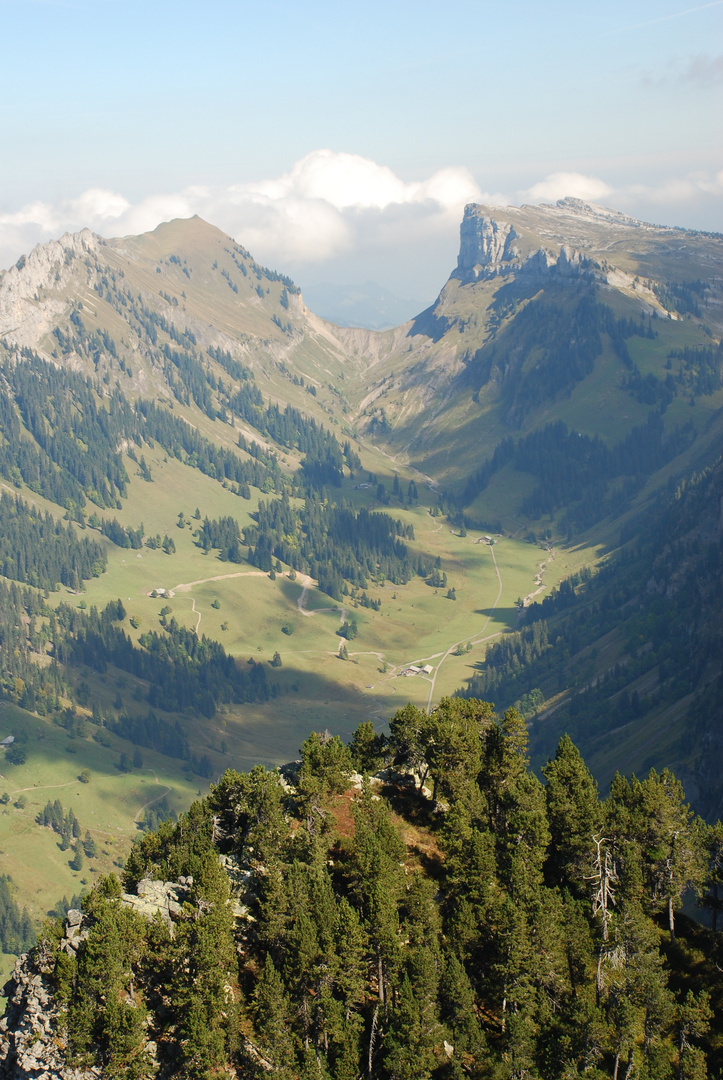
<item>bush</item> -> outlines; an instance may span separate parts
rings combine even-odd
[[[358,632],[358,626],[356,620],[352,617],[351,619],[345,620],[341,627],[337,631],[338,635],[347,639],[348,640],[355,638]]]

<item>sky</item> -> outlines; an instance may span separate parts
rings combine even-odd
[[[143,232],[168,219],[199,214],[237,239],[262,263],[289,274],[300,284],[376,282],[399,296],[430,303],[456,264],[461,216],[466,202],[521,205],[574,195],[654,222],[723,232],[723,0],[696,4],[678,0],[580,0],[456,1],[447,9],[436,0],[304,0],[205,0],[0,0],[3,52],[0,104],[0,267],[7,267],[37,243],[86,226],[106,237]]]

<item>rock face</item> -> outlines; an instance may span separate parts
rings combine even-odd
[[[5,1014],[0,1021],[0,1080],[93,1080],[102,1076],[100,1068],[75,1069],[64,1064],[64,1042],[51,976],[55,960],[40,947],[19,957],[4,990],[8,1003]],[[190,875],[171,882],[146,878],[138,882],[135,893],[122,893],[120,902],[150,921],[160,913],[173,935],[174,923],[184,917],[183,905],[191,900],[193,879]],[[235,857],[221,855],[218,860],[228,875],[231,892],[230,907],[236,919],[246,923],[253,921],[249,908],[253,893],[253,873],[239,866]],[[71,909],[67,914],[60,950],[74,956],[90,932],[87,918],[82,911]],[[152,1051],[155,1044],[147,1043],[145,1048]]]
[[[550,274],[571,277],[591,268],[592,262],[569,244],[537,246],[530,245],[530,238],[514,228],[514,224],[505,218],[519,212],[516,208],[501,208],[499,216],[490,212],[490,208],[476,205],[467,205],[460,229],[460,250],[457,267],[451,276],[468,283],[514,272],[526,282],[541,282]],[[508,216],[506,210],[512,211]]]
[[[159,912],[172,930],[172,921],[181,914],[183,902],[188,898],[189,889],[193,882],[193,877],[182,878],[177,882],[166,882],[150,879],[143,879],[138,883],[136,894],[122,893],[122,903],[150,920]]]
[[[58,1007],[55,1002],[50,978],[52,963],[40,948],[18,958],[4,991],[8,998],[6,1011],[0,1022],[0,1080],[92,1080],[102,1075],[99,1068],[76,1069],[65,1065],[63,1060],[64,1042],[60,1028]],[[144,879],[138,883],[137,894],[123,893],[120,901],[149,920],[159,912],[172,928],[173,921],[181,915],[183,902],[188,898],[193,879],[189,876],[173,883]],[[88,935],[85,916],[81,911],[72,909],[67,914],[64,935],[59,949],[74,956]]]
[[[494,218],[485,214],[483,208],[475,205],[468,205],[465,209],[463,220],[460,227],[460,250],[457,269],[452,276],[460,278],[464,281],[475,280],[480,277],[488,277],[499,273],[503,265],[519,257],[519,252],[513,242],[518,236],[510,222],[500,218]]]
[[[98,238],[87,228],[76,234],[67,233],[59,240],[38,245],[27,257],[23,256],[18,263],[0,276],[0,335],[20,345],[34,346],[41,335],[52,328],[53,320],[66,309],[67,303],[62,296],[63,287],[71,277],[71,264],[97,248]]]
[[[59,1012],[48,977],[50,970],[40,949],[33,953],[20,956],[4,989],[9,1001],[5,1013],[0,1022],[0,1080],[90,1080],[101,1075],[98,1068],[78,1069],[67,1067],[63,1060],[64,1043],[59,1031]],[[74,955],[79,945],[87,936],[87,930],[83,928],[83,914],[72,909],[68,914],[65,933],[60,949]]]

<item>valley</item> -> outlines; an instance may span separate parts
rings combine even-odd
[[[86,231],[40,247],[0,277],[0,484],[17,508],[5,503],[2,684],[7,732],[24,738],[27,762],[7,767],[8,794],[28,788],[26,808],[0,815],[0,844],[32,914],[126,855],[144,809],[157,797],[176,813],[227,769],[294,760],[310,729],[348,740],[367,719],[380,731],[407,702],[427,711],[454,694],[520,707],[528,722],[533,765],[541,767],[568,730],[603,785],[615,774],[672,765],[701,814],[720,813],[720,616],[723,275],[720,236],[656,227],[570,199],[548,207],[468,207],[462,226],[459,263],[434,305],[407,324],[381,332],[334,326],[310,312],[295,284],[200,218],[170,222],[143,236],[106,241]],[[32,822],[51,778],[71,788],[84,760],[98,781],[73,794],[83,828],[106,822],[115,844],[80,875],[54,853],[52,835]],[[28,827],[50,872],[43,883],[16,865]],[[118,770],[138,750],[146,770]]]

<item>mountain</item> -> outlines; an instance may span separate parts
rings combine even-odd
[[[0,277],[0,666],[6,783],[3,847],[21,868],[29,830],[41,866],[16,871],[31,921],[123,859],[137,826],[181,812],[199,786],[229,767],[286,762],[312,727],[346,738],[367,718],[382,728],[405,700],[424,710],[453,693],[493,700],[501,713],[516,703],[528,719],[533,765],[545,763],[565,730],[572,733],[601,784],[615,773],[675,767],[699,813],[720,814],[721,471],[721,236],[651,226],[604,208],[566,200],[545,207],[466,208],[458,264],[432,307],[387,332],[337,326],[310,311],[294,281],[257,263],[245,248],[199,218],[170,222],[143,236],[107,240],[85,231],[39,247]],[[73,783],[88,771],[92,777],[58,813],[96,828],[96,855],[85,872],[43,818],[48,786]]]
[[[674,415],[684,414],[690,395],[708,397],[703,373],[689,370],[720,337],[723,314],[720,278],[721,236],[648,225],[612,211],[567,198],[552,206],[509,208],[469,206],[464,214],[458,264],[434,305],[415,319],[409,332],[385,358],[383,373],[364,398],[359,423],[375,431],[393,449],[455,490],[509,432],[529,432],[559,418],[583,434],[618,440],[667,398],[666,381],[675,380]],[[698,350],[681,361],[673,367],[669,353]]]
[[[563,730],[573,733],[596,774],[606,782],[621,764],[643,772],[662,763],[674,766],[701,809],[715,817],[722,806],[717,774],[720,759],[721,533],[720,449],[723,442],[721,262],[723,237],[645,224],[615,212],[568,199],[553,206],[512,208],[468,207],[462,224],[459,263],[436,303],[414,321],[407,339],[387,357],[383,399],[369,393],[364,422],[389,449],[436,477],[467,524],[526,535],[550,550],[596,548],[599,573],[591,581],[576,573],[555,598],[523,608],[519,631],[490,648],[464,692],[495,700],[502,707],[522,700],[531,717],[536,694],[544,702],[534,723],[532,744],[538,764],[546,760]]]

